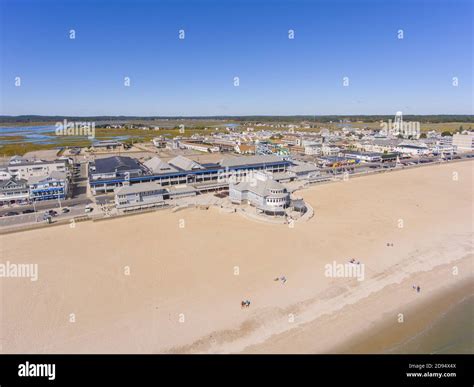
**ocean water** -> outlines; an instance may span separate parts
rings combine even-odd
[[[418,353],[441,354],[474,354],[474,294],[450,307],[446,312],[433,321],[433,323],[421,332],[407,340],[387,350],[386,353],[391,353],[414,354]]]

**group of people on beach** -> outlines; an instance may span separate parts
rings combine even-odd
[[[280,276],[282,277],[278,277],[274,278],[274,281],[281,281],[283,285],[284,284],[285,284],[287,280],[288,279],[284,276]]]
[[[241,308],[246,308],[250,307],[251,302],[248,300],[244,300],[242,301],[241,302]]]
[[[356,261],[353,257],[350,261],[349,259],[349,263],[354,264],[360,265],[360,261]]]
[[[249,300],[242,300],[241,303],[241,308],[249,308],[251,303]],[[281,281],[282,284],[284,284],[288,281],[287,280],[286,276],[280,276],[282,277],[278,277],[274,278],[274,281]]]
[[[250,307],[251,302],[248,300],[242,300],[241,303],[241,308],[246,308]],[[286,276],[282,276],[274,278],[274,281],[281,281],[282,284],[284,284],[288,281],[287,280]]]
[[[419,294],[421,290],[420,286],[414,284],[413,286],[412,284],[412,288],[418,292]]]

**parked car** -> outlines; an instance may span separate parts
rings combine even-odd
[[[63,208],[62,209],[62,213],[69,213],[70,211],[70,209],[65,207]]]
[[[93,208],[89,206],[88,206],[86,207],[85,208],[85,212],[88,213],[93,211]]]
[[[3,215],[6,217],[11,216],[15,216],[20,214],[18,212],[10,211],[11,212],[7,212],[7,213]]]
[[[32,213],[36,212],[32,209],[28,209],[21,212],[24,214]]]
[[[45,215],[48,215],[53,217],[58,215],[57,211],[53,210],[47,210],[45,213]]]

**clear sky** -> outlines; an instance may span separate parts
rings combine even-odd
[[[398,111],[408,114],[473,114],[473,0],[363,0],[359,1],[277,0],[227,0],[123,1],[91,0],[73,1],[1,0],[0,40],[1,86],[0,115],[36,114],[45,115],[202,115],[393,114]],[[185,39],[179,39],[179,30],[185,30]],[[130,77],[130,87],[124,85],[124,77]],[[288,30],[294,30],[294,39],[289,39]],[[348,77],[349,86],[343,86],[343,78]],[[75,39],[70,39],[70,30],[75,30]],[[234,86],[234,77],[239,77],[239,86]],[[458,78],[458,86],[453,86],[453,76]],[[403,39],[399,39],[399,30],[403,30]],[[21,86],[14,84],[20,76]]]

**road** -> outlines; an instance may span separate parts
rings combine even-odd
[[[0,218],[0,228],[5,227],[9,228],[13,228],[31,224],[34,224],[44,222],[43,217],[45,211],[37,211],[36,213],[20,214],[20,215],[4,217]],[[52,218],[53,223],[58,220],[65,219],[71,219],[75,217],[85,215],[85,205],[79,205],[81,206],[68,207],[71,211],[67,213],[63,213],[58,209],[58,215]]]

